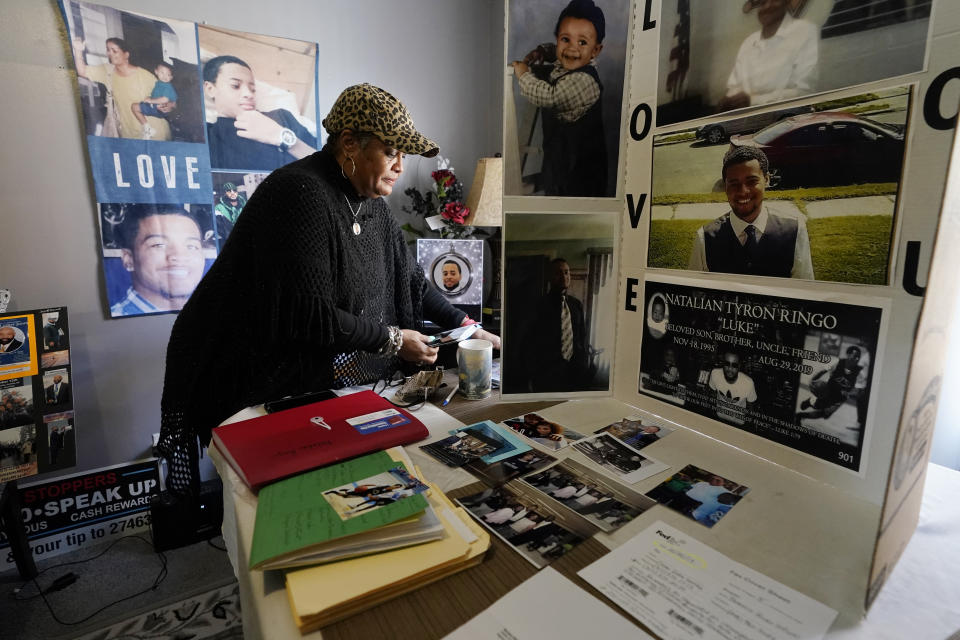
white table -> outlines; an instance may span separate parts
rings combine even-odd
[[[960,472],[929,464],[919,526],[866,617],[856,625],[838,622],[826,636],[831,640],[898,640],[906,638],[945,640],[960,629],[960,505]],[[274,572],[250,572],[247,566],[256,508],[256,498],[212,447],[208,452],[224,482],[224,538],[239,581],[244,621],[244,636],[247,640],[301,637],[292,619],[281,574]],[[462,470],[447,468],[421,453],[416,445],[407,448],[415,463],[423,467],[426,475],[445,491],[474,482],[474,477]],[[430,404],[417,411],[418,418],[427,425],[434,440],[463,424]],[[258,414],[248,410],[232,418],[237,421]],[[306,637],[319,639],[322,633],[316,632]]]

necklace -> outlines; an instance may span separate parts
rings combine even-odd
[[[349,209],[353,216],[354,221],[352,226],[352,230],[355,236],[361,234],[361,227],[358,221],[358,215],[362,207],[363,202],[361,201],[358,206],[355,212],[349,200],[344,193],[344,197]]]

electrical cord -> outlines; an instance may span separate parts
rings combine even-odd
[[[59,576],[45,590],[41,587],[37,579],[43,574],[55,568],[85,563],[96,559],[107,553],[118,543],[127,539],[138,539],[153,548],[153,543],[138,535],[120,537],[115,540],[103,550],[95,555],[82,560],[60,563],[46,568],[39,572],[37,576],[25,582],[14,591],[13,601],[28,601],[40,596],[56,622],[65,626],[70,626],[84,623],[108,608],[158,588],[167,576],[168,572],[166,556],[161,552],[156,552],[161,562],[161,567],[151,586],[145,589],[106,604],[83,618],[75,621],[64,621],[58,617],[46,596],[69,586],[78,580],[80,576],[72,572]],[[32,582],[38,593],[25,597],[20,597],[19,592]]]
[[[226,552],[227,550],[225,545],[223,546],[218,545],[213,542],[214,538],[218,537],[223,539],[222,534],[209,539],[208,537],[207,541],[208,545],[220,551]]]

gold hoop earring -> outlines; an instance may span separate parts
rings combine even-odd
[[[355,175],[356,170],[356,166],[355,162],[352,157],[348,156],[347,155],[346,159],[351,161],[352,166],[352,170],[350,176]],[[349,179],[344,170],[345,161],[341,166],[341,173],[344,179]]]

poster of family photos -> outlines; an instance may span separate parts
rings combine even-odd
[[[803,298],[788,298],[755,288],[740,291],[714,289],[683,279],[657,280],[647,278],[644,298],[645,320],[637,391],[858,473],[863,470],[865,443],[870,434],[873,385],[884,328],[884,303],[846,295],[845,303]]]
[[[216,26],[147,15],[74,0],[59,1],[70,42],[99,214],[102,259],[110,314],[115,317],[171,312],[181,309],[223,245],[250,197],[269,172],[319,149],[316,65],[316,43],[232,31]],[[161,251],[146,240],[159,235],[167,239]]]
[[[68,317],[65,306],[0,315],[0,483],[74,466],[76,462],[76,447]]]

